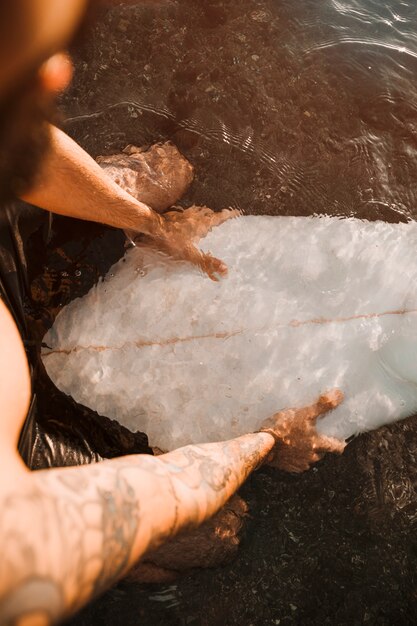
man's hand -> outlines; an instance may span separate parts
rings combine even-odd
[[[240,213],[234,210],[224,210],[220,212],[214,212],[206,207],[193,206],[185,210],[172,210],[160,216],[160,226],[155,234],[143,236],[140,240],[158,249],[172,257],[173,259],[187,261],[197,266],[213,280],[217,281],[227,275],[227,267],[223,262],[208,253],[204,253],[195,246],[196,242],[203,237],[214,227],[233,217],[237,217]]]
[[[154,246],[177,260],[185,260],[201,268],[211,279],[216,280],[228,273],[224,263],[206,253],[201,252],[195,245],[205,228],[206,233],[213,226],[224,221],[226,212],[231,218],[236,212],[230,211],[215,213],[204,207],[192,207],[174,217],[171,212],[162,216],[138,198],[125,191],[124,186],[137,196],[142,195],[127,175],[127,180],[115,170],[113,181],[90,156],[67,135],[52,125],[50,131],[51,142],[32,187],[21,199],[55,213],[84,220],[94,221],[123,229],[127,232],[144,233],[144,238]],[[170,156],[173,161],[173,166],[178,165],[179,156],[171,151]],[[170,170],[166,162],[163,171]],[[198,219],[202,219],[202,224],[198,225]],[[185,188],[187,185],[187,176],[185,176]],[[172,199],[172,189],[168,195]],[[136,158],[135,168],[139,164]],[[149,193],[149,181],[146,189]],[[178,192],[183,188],[180,184]],[[162,204],[166,202],[165,195]]]
[[[277,442],[272,452],[272,457],[269,463],[273,466],[288,472],[299,473],[309,469],[310,465],[318,461],[328,452],[342,453],[347,443],[337,439],[321,435],[316,431],[316,424],[317,418],[338,406],[343,400],[343,393],[336,388],[319,397],[316,403],[301,409],[288,409],[280,411],[263,423],[261,430],[268,432],[276,438]]]

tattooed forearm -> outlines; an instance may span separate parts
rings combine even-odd
[[[41,625],[51,624],[72,613],[124,575],[140,556],[186,526],[198,524],[218,510],[268,454],[275,442],[269,434],[259,433],[227,442],[186,447],[159,457],[136,456],[120,458],[90,466],[56,469],[33,473],[22,472],[14,482],[13,490],[3,488],[0,492],[0,625],[35,623]]]
[[[276,443],[271,435],[264,433],[255,433],[224,442],[209,444],[188,446],[162,456],[158,458],[165,466],[169,473],[175,492],[179,493],[191,500],[187,513],[188,517],[186,524],[197,524],[216,512],[235,492],[241,485],[252,471],[258,468],[269,454]],[[185,522],[180,519],[181,528]],[[195,516],[190,515],[193,509]]]
[[[34,613],[44,616],[44,623],[51,623],[71,612],[99,593],[120,577],[127,569],[140,518],[138,498],[134,490],[123,476],[123,469],[116,467],[106,479],[93,486],[100,471],[99,466],[86,468],[89,472],[67,472],[59,470],[33,474],[23,489],[2,497],[0,519],[0,538],[3,556],[0,560],[0,591],[8,589],[10,593],[2,593],[0,601],[0,624],[18,623],[23,616]]]

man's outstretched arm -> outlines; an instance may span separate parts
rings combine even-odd
[[[314,429],[303,441],[301,454],[295,440],[290,444],[291,428],[284,410],[266,424],[268,431],[243,436],[226,442],[188,446],[158,457],[140,456],[126,457],[88,466],[47,470],[31,473],[24,469],[16,459],[4,471],[0,497],[0,624],[44,625],[52,623],[71,614],[124,575],[142,555],[182,529],[198,525],[215,513],[266,458],[274,455],[273,448],[284,437],[288,449],[293,447],[295,458],[303,456],[303,467],[290,467],[296,471],[319,459],[317,451],[342,451],[343,443],[320,437]],[[339,395],[290,414],[299,429],[303,420],[312,425],[316,417],[337,405],[342,400]]]
[[[270,452],[274,445],[274,438],[266,433],[257,433],[228,442],[186,447],[160,457],[138,456],[126,457],[88,466],[47,470],[30,473],[23,469],[9,471],[9,486],[0,492],[0,624],[40,625],[53,623],[71,614],[124,575],[146,550],[157,547],[164,539],[174,536],[180,529],[199,524],[217,511]]]
[[[226,275],[227,267],[217,259],[201,252],[187,235],[180,223],[167,220],[148,206],[129,194],[107,176],[98,164],[75,142],[67,135],[56,127],[50,126],[51,144],[40,165],[37,177],[30,190],[23,195],[23,200],[49,211],[70,217],[97,222],[122,229],[143,233],[155,240],[156,245],[175,258],[187,261],[199,267],[212,278],[216,280],[216,275]]]
[[[40,165],[38,173],[32,188],[24,195],[23,199],[46,210],[71,217],[102,223],[119,228],[135,230],[150,235],[155,234],[161,227],[162,219],[155,211],[126,192],[107,176],[95,160],[67,135],[56,127],[50,126],[50,145]]]

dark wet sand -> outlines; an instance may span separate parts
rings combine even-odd
[[[143,145],[170,138],[194,165],[197,177],[184,201],[219,208],[234,206],[254,214],[304,215],[322,213],[392,220],[416,217],[417,166],[416,57],[384,47],[340,43],[340,38],[351,33],[390,44],[412,44],[379,21],[370,28],[341,14],[338,25],[330,2],[258,0],[223,1],[167,0],[162,3],[119,3],[102,13],[88,42],[75,50],[76,70],[74,84],[63,100],[67,129],[93,156],[120,151],[127,144]],[[417,622],[417,497],[417,422],[413,419],[359,438],[350,445],[342,458],[329,458],[304,476],[292,477],[265,468],[253,476],[241,491],[250,504],[251,517],[237,560],[222,569],[198,572],[170,587],[148,587],[122,583],[71,621],[72,626],[131,625],[267,625],[271,624],[406,625]],[[59,257],[59,269],[74,277],[75,267],[83,269],[75,293],[82,293],[122,250],[120,235],[106,228],[73,224],[74,240],[82,229],[85,245],[72,243],[78,263],[65,267]],[[398,2],[391,2],[406,18],[412,20],[416,10]],[[67,220],[56,220],[56,233],[68,236]],[[57,300],[64,304],[67,296],[58,290]]]

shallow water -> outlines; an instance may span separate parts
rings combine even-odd
[[[203,3],[182,0],[117,7],[104,17],[81,58],[73,87],[65,101],[70,118],[66,126],[91,152],[113,151],[128,142],[142,144],[160,138],[171,138],[196,166],[197,178],[190,197],[215,208],[232,205],[251,213],[310,214],[314,212],[396,220],[414,216],[416,187],[416,80],[417,65],[416,10],[412,2],[367,2],[247,0],[238,3],[213,1]]]
[[[90,39],[75,51],[76,69],[75,82],[62,101],[67,130],[93,155],[116,152],[129,143],[140,145],[171,138],[196,167],[196,179],[183,203],[204,203],[217,210],[229,205],[254,214],[295,215],[327,214],[399,221],[417,217],[417,7],[412,1],[252,0],[229,1],[167,0],[158,3],[140,2],[118,3],[101,14]],[[417,430],[412,421],[356,441],[341,460],[330,460],[304,477],[295,478],[264,471],[254,477],[244,490],[254,516],[238,560],[223,570],[201,573],[171,589],[147,591],[128,584],[118,588],[78,617],[73,624],[243,624],[415,624],[417,582],[415,564],[416,476]],[[111,235],[101,240],[110,265],[115,244]],[[91,263],[89,247],[79,255],[81,264]]]

